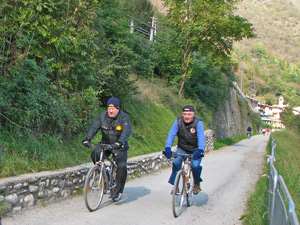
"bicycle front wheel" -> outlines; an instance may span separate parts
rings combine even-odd
[[[185,187],[184,173],[181,171],[179,171],[176,176],[175,181],[173,188],[172,199],[172,208],[174,217],[178,217],[181,213],[184,199],[184,185]]]
[[[188,182],[186,184],[186,192],[187,206],[191,206],[192,204],[193,199],[194,195],[194,179],[192,171],[191,170],[189,171]]]
[[[102,201],[104,192],[104,179],[103,172],[101,167],[97,165],[96,165],[90,169],[86,177],[84,188],[84,196],[85,204],[89,211],[94,211],[98,209]]]

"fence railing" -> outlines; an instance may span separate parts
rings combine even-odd
[[[276,145],[275,141],[273,137],[271,137],[271,155],[269,158],[270,167],[269,178],[269,200],[268,204],[269,216],[268,220],[270,225],[300,225],[295,211],[295,206],[294,202],[284,181],[281,175],[279,175],[274,165],[275,159],[275,155]]]

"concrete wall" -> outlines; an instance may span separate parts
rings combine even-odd
[[[15,214],[21,211],[22,209],[45,204],[48,202],[53,202],[78,194],[82,193],[85,177],[90,167],[92,167],[92,163],[88,163],[73,167],[72,167],[57,171],[48,171],[37,173],[20,175],[15,177],[5,178],[0,180],[0,214],[5,215]],[[128,179],[133,179],[138,176],[142,176],[146,173],[162,168],[162,166],[172,166],[172,161],[167,159],[159,152],[156,153],[130,158],[128,161]],[[213,151],[214,134],[212,130],[206,130],[205,135],[206,139],[205,152]]]

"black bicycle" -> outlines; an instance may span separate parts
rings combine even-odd
[[[187,202],[187,206],[191,206],[192,204],[194,193],[194,180],[190,164],[191,162],[192,154],[174,153],[173,152],[173,157],[183,156],[183,162],[181,168],[177,173],[174,184],[172,194],[172,209],[174,217],[178,217],[182,212],[182,208],[185,196]]]
[[[89,169],[85,180],[84,189],[84,196],[85,204],[89,211],[94,211],[99,208],[103,198],[103,194],[109,194],[113,201],[117,201],[122,197],[120,192],[117,197],[113,195],[113,191],[116,185],[116,172],[117,166],[114,157],[110,158],[105,155],[105,150],[112,150],[111,145],[107,144],[103,144],[99,143],[98,145],[92,144],[88,147],[92,147],[96,146],[96,151],[100,150],[100,158],[93,167]],[[110,163],[107,166],[104,161],[105,159]]]

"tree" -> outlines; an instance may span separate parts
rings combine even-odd
[[[2,128],[13,130],[16,125],[23,130],[30,130],[36,133],[60,133],[67,137],[79,133],[99,104],[105,105],[108,95],[130,100],[131,94],[134,90],[129,77],[133,52],[127,47],[126,42],[129,36],[126,18],[121,16],[119,0],[72,0],[63,0],[59,1],[53,0],[33,0],[31,1],[4,1],[0,6],[0,44],[0,123]],[[94,100],[98,100],[97,104]]]
[[[167,17],[170,25],[175,30],[180,41],[180,45],[177,47],[181,49],[182,61],[181,59],[182,75],[181,87],[177,95],[181,96],[187,79],[192,71],[189,71],[191,61],[193,60],[192,52],[199,52],[203,55],[210,55],[220,62],[228,60],[231,51],[233,47],[233,42],[242,40],[244,37],[251,38],[255,36],[253,32],[254,30],[251,24],[247,22],[247,20],[236,15],[233,14],[236,9],[236,4],[242,0],[229,0],[225,1],[215,0],[164,0],[164,4],[168,9],[168,13]]]

